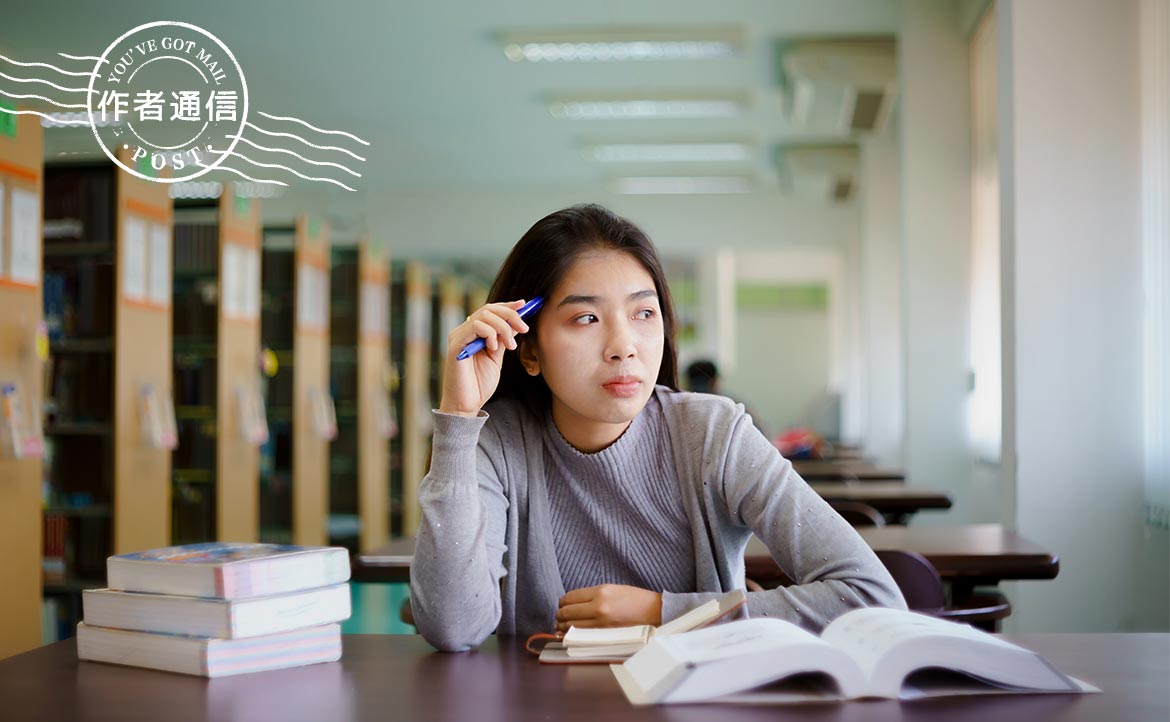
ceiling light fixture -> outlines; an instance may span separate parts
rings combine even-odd
[[[502,34],[501,41],[506,57],[513,62],[610,62],[656,60],[700,60],[732,57],[742,52],[744,45],[744,31],[739,28],[728,28],[677,30],[657,28],[631,29],[622,30],[596,30],[529,32],[511,32]]]
[[[42,128],[83,128],[88,126],[89,116],[87,112],[50,112],[43,115],[41,122]],[[111,119],[104,119],[94,116],[94,126],[105,127],[126,124],[122,121],[115,121]]]
[[[749,160],[749,145],[738,142],[707,142],[703,143],[614,143],[585,146],[581,151],[586,159],[607,163],[707,162],[740,162]]]
[[[549,105],[550,114],[555,118],[577,120],[622,119],[648,119],[669,118],[686,119],[731,118],[743,115],[747,106],[746,98],[676,98],[664,97],[660,98],[637,98],[579,99],[557,98],[552,100]]]
[[[617,189],[619,193],[629,195],[685,195],[708,194],[739,194],[750,193],[753,189],[752,180],[745,176],[640,176],[638,177],[625,177],[617,179]]]

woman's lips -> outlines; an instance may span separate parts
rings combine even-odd
[[[634,396],[639,393],[642,383],[640,379],[627,379],[623,378],[608,382],[602,385],[607,392],[619,398],[626,398]]]

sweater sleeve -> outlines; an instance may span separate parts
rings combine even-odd
[[[501,445],[489,443],[496,437],[490,426],[485,429],[486,411],[474,419],[435,411],[431,467],[419,486],[420,517],[410,582],[412,611],[418,631],[431,644],[441,651],[464,651],[477,646],[498,627],[501,616],[500,580],[504,577],[505,532],[508,503],[502,479],[490,449]]]
[[[905,601],[890,574],[859,534],[793,470],[792,466],[753,425],[749,416],[740,413],[733,423],[721,476],[723,497],[733,522],[747,527],[766,544],[782,571],[795,583],[791,586],[747,594],[747,613],[754,617],[777,617],[818,632],[839,615],[854,608],[876,606],[906,609]],[[663,621],[673,618],[718,594],[664,594]]]

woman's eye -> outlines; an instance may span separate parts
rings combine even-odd
[[[592,314],[584,314],[584,315],[577,317],[573,319],[573,323],[580,325],[585,325],[586,323],[590,323],[597,320],[596,316]]]
[[[643,320],[648,320],[654,317],[655,313],[654,309],[644,309],[638,312],[637,316]]]

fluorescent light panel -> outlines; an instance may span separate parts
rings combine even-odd
[[[740,28],[718,28],[679,30],[657,28],[631,29],[624,30],[595,30],[505,33],[501,37],[505,55],[514,62],[612,62],[658,60],[699,60],[725,58],[739,54],[744,46],[744,34]]]
[[[749,160],[749,145],[737,142],[711,142],[707,143],[628,143],[598,144],[585,147],[582,152],[586,159],[604,163],[706,162],[740,162]]]
[[[750,178],[743,176],[640,176],[638,177],[625,177],[617,179],[618,192],[622,194],[635,195],[683,195],[706,194],[738,194],[749,193],[753,190]]]
[[[50,112],[43,114],[47,117],[41,117],[41,125],[45,128],[81,128],[88,127],[89,117],[87,112]],[[111,119],[103,119],[99,116],[94,117],[94,126],[105,127],[116,125],[124,125],[123,121],[115,121]],[[84,125],[75,121],[85,121]]]
[[[556,118],[579,120],[610,119],[693,118],[728,118],[741,116],[745,109],[745,103],[736,100],[711,98],[707,99],[621,99],[599,100],[555,100],[550,103],[550,113]]]
[[[213,199],[218,198],[222,195],[224,188],[223,183],[216,181],[200,181],[185,181],[174,183],[169,186],[170,197],[174,199]],[[235,195],[245,198],[269,198],[276,197],[280,192],[277,186],[271,184],[247,182],[238,182],[233,184]]]

